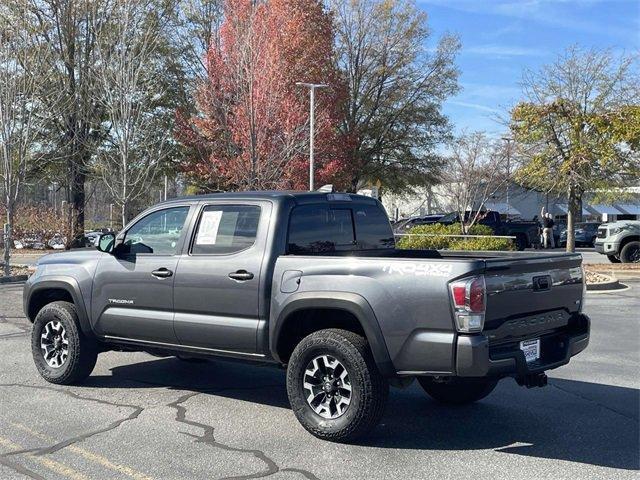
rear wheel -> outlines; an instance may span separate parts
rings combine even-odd
[[[624,245],[620,253],[620,261],[624,263],[640,263],[640,241],[632,241]]]
[[[98,349],[95,341],[89,338],[81,331],[75,306],[70,302],[57,301],[44,306],[37,315],[33,325],[31,340],[32,352],[35,364],[41,376],[50,383],[67,385],[80,382],[88,377],[96,364]]]
[[[483,399],[493,391],[498,383],[498,379],[478,378],[469,378],[455,377],[443,380],[436,381],[433,377],[418,377],[418,381],[427,394],[440,403],[460,405],[467,404]]]
[[[366,433],[376,425],[383,413],[388,394],[388,384],[378,370],[366,340],[361,336],[349,331],[337,329],[325,329],[311,334],[303,339],[296,347],[290,359],[287,370],[287,389],[289,400],[295,415],[304,428],[318,438],[333,441],[350,441]]]
[[[516,247],[518,251],[522,251],[526,249],[528,245],[527,237],[523,234],[516,234],[516,240],[515,238]]]

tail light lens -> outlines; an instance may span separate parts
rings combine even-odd
[[[470,333],[481,332],[484,325],[486,302],[486,288],[484,276],[479,276],[457,281],[450,283],[451,295],[453,303],[456,326],[459,332]]]

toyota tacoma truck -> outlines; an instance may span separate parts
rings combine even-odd
[[[396,249],[392,230],[382,205],[372,198],[350,194],[303,192],[252,192],[189,197],[164,202],[143,212],[120,232],[101,235],[98,247],[43,256],[24,288],[24,309],[33,326],[31,347],[37,369],[45,380],[59,384],[79,383],[90,374],[101,351],[140,351],[188,360],[224,357],[272,363],[286,368],[286,388],[293,412],[304,428],[319,438],[336,441],[351,441],[376,425],[383,412],[390,386],[406,386],[415,378],[432,399],[449,404],[464,404],[485,398],[502,378],[511,377],[527,388],[546,385],[546,371],[568,363],[571,357],[585,349],[589,341],[590,319],[583,313],[584,279],[580,255],[506,252],[466,252]]]

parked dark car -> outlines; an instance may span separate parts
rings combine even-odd
[[[513,377],[521,386],[544,387],[547,371],[566,364],[589,344],[590,319],[582,313],[584,282],[580,253],[452,252],[396,249],[392,229],[380,202],[360,195],[299,192],[250,192],[181,198],[161,203],[140,214],[118,234],[102,234],[97,248],[44,255],[24,287],[24,310],[32,323],[32,352],[39,374],[53,384],[75,384],[89,376],[101,351],[145,351],[158,355],[176,355],[179,359],[227,357],[285,367],[288,401],[301,424],[316,437],[334,441],[349,441],[375,427],[384,412],[389,384],[401,387],[416,379],[428,395],[440,402],[458,405],[480,400],[490,394],[502,378]],[[217,364],[209,369],[214,373],[224,365]]]
[[[581,222],[574,225],[575,239],[575,246],[593,247],[596,241],[598,228],[601,224],[598,222]],[[559,247],[566,247],[567,239],[567,231],[565,227],[561,232],[557,243]]]
[[[431,224],[435,223],[442,218],[446,214],[440,213],[436,214],[431,214],[423,216],[413,217],[408,219],[402,220],[393,225],[394,233],[399,234],[407,233],[412,228],[418,226]]]
[[[525,249],[539,244],[539,224],[535,221],[502,221],[499,212],[490,210],[483,213],[480,219],[477,223],[490,227],[495,235],[514,236],[517,249],[521,251]],[[436,223],[447,225],[460,222],[460,215],[456,212],[452,212],[439,219]],[[465,222],[469,220],[472,212],[465,212]]]

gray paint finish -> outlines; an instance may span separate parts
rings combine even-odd
[[[456,375],[465,372],[477,373],[501,362],[489,360],[492,341],[516,340],[523,335],[548,334],[554,329],[573,336],[571,351],[579,351],[588,341],[588,321],[580,317],[583,281],[579,255],[534,253],[401,251],[392,249],[373,252],[352,252],[336,255],[288,255],[286,247],[289,214],[296,205],[327,204],[341,208],[378,203],[369,198],[351,195],[348,201],[330,201],[325,193],[258,192],[204,196],[168,201],[142,213],[118,235],[121,239],[129,228],[151,212],[180,205],[191,206],[175,256],[137,255],[122,257],[92,250],[66,252],[41,258],[37,271],[24,286],[25,311],[29,312],[38,291],[49,286],[54,279],[78,299],[81,317],[88,319],[88,332],[109,343],[125,343],[143,348],[157,347],[172,351],[194,351],[278,361],[278,345],[290,314],[307,308],[340,309],[352,313],[362,325],[380,370],[387,376],[402,374]],[[221,255],[191,255],[190,246],[201,210],[207,205],[257,205],[262,209],[255,244],[239,252]],[[448,282],[472,275],[485,275],[488,293],[486,326],[484,334],[462,335],[455,328]],[[550,290],[535,291],[539,276],[550,278]],[[174,275],[159,280],[150,273],[159,268],[168,268]],[[228,276],[239,271],[253,274],[252,278],[235,279]],[[555,366],[567,361],[570,356],[555,361]]]

